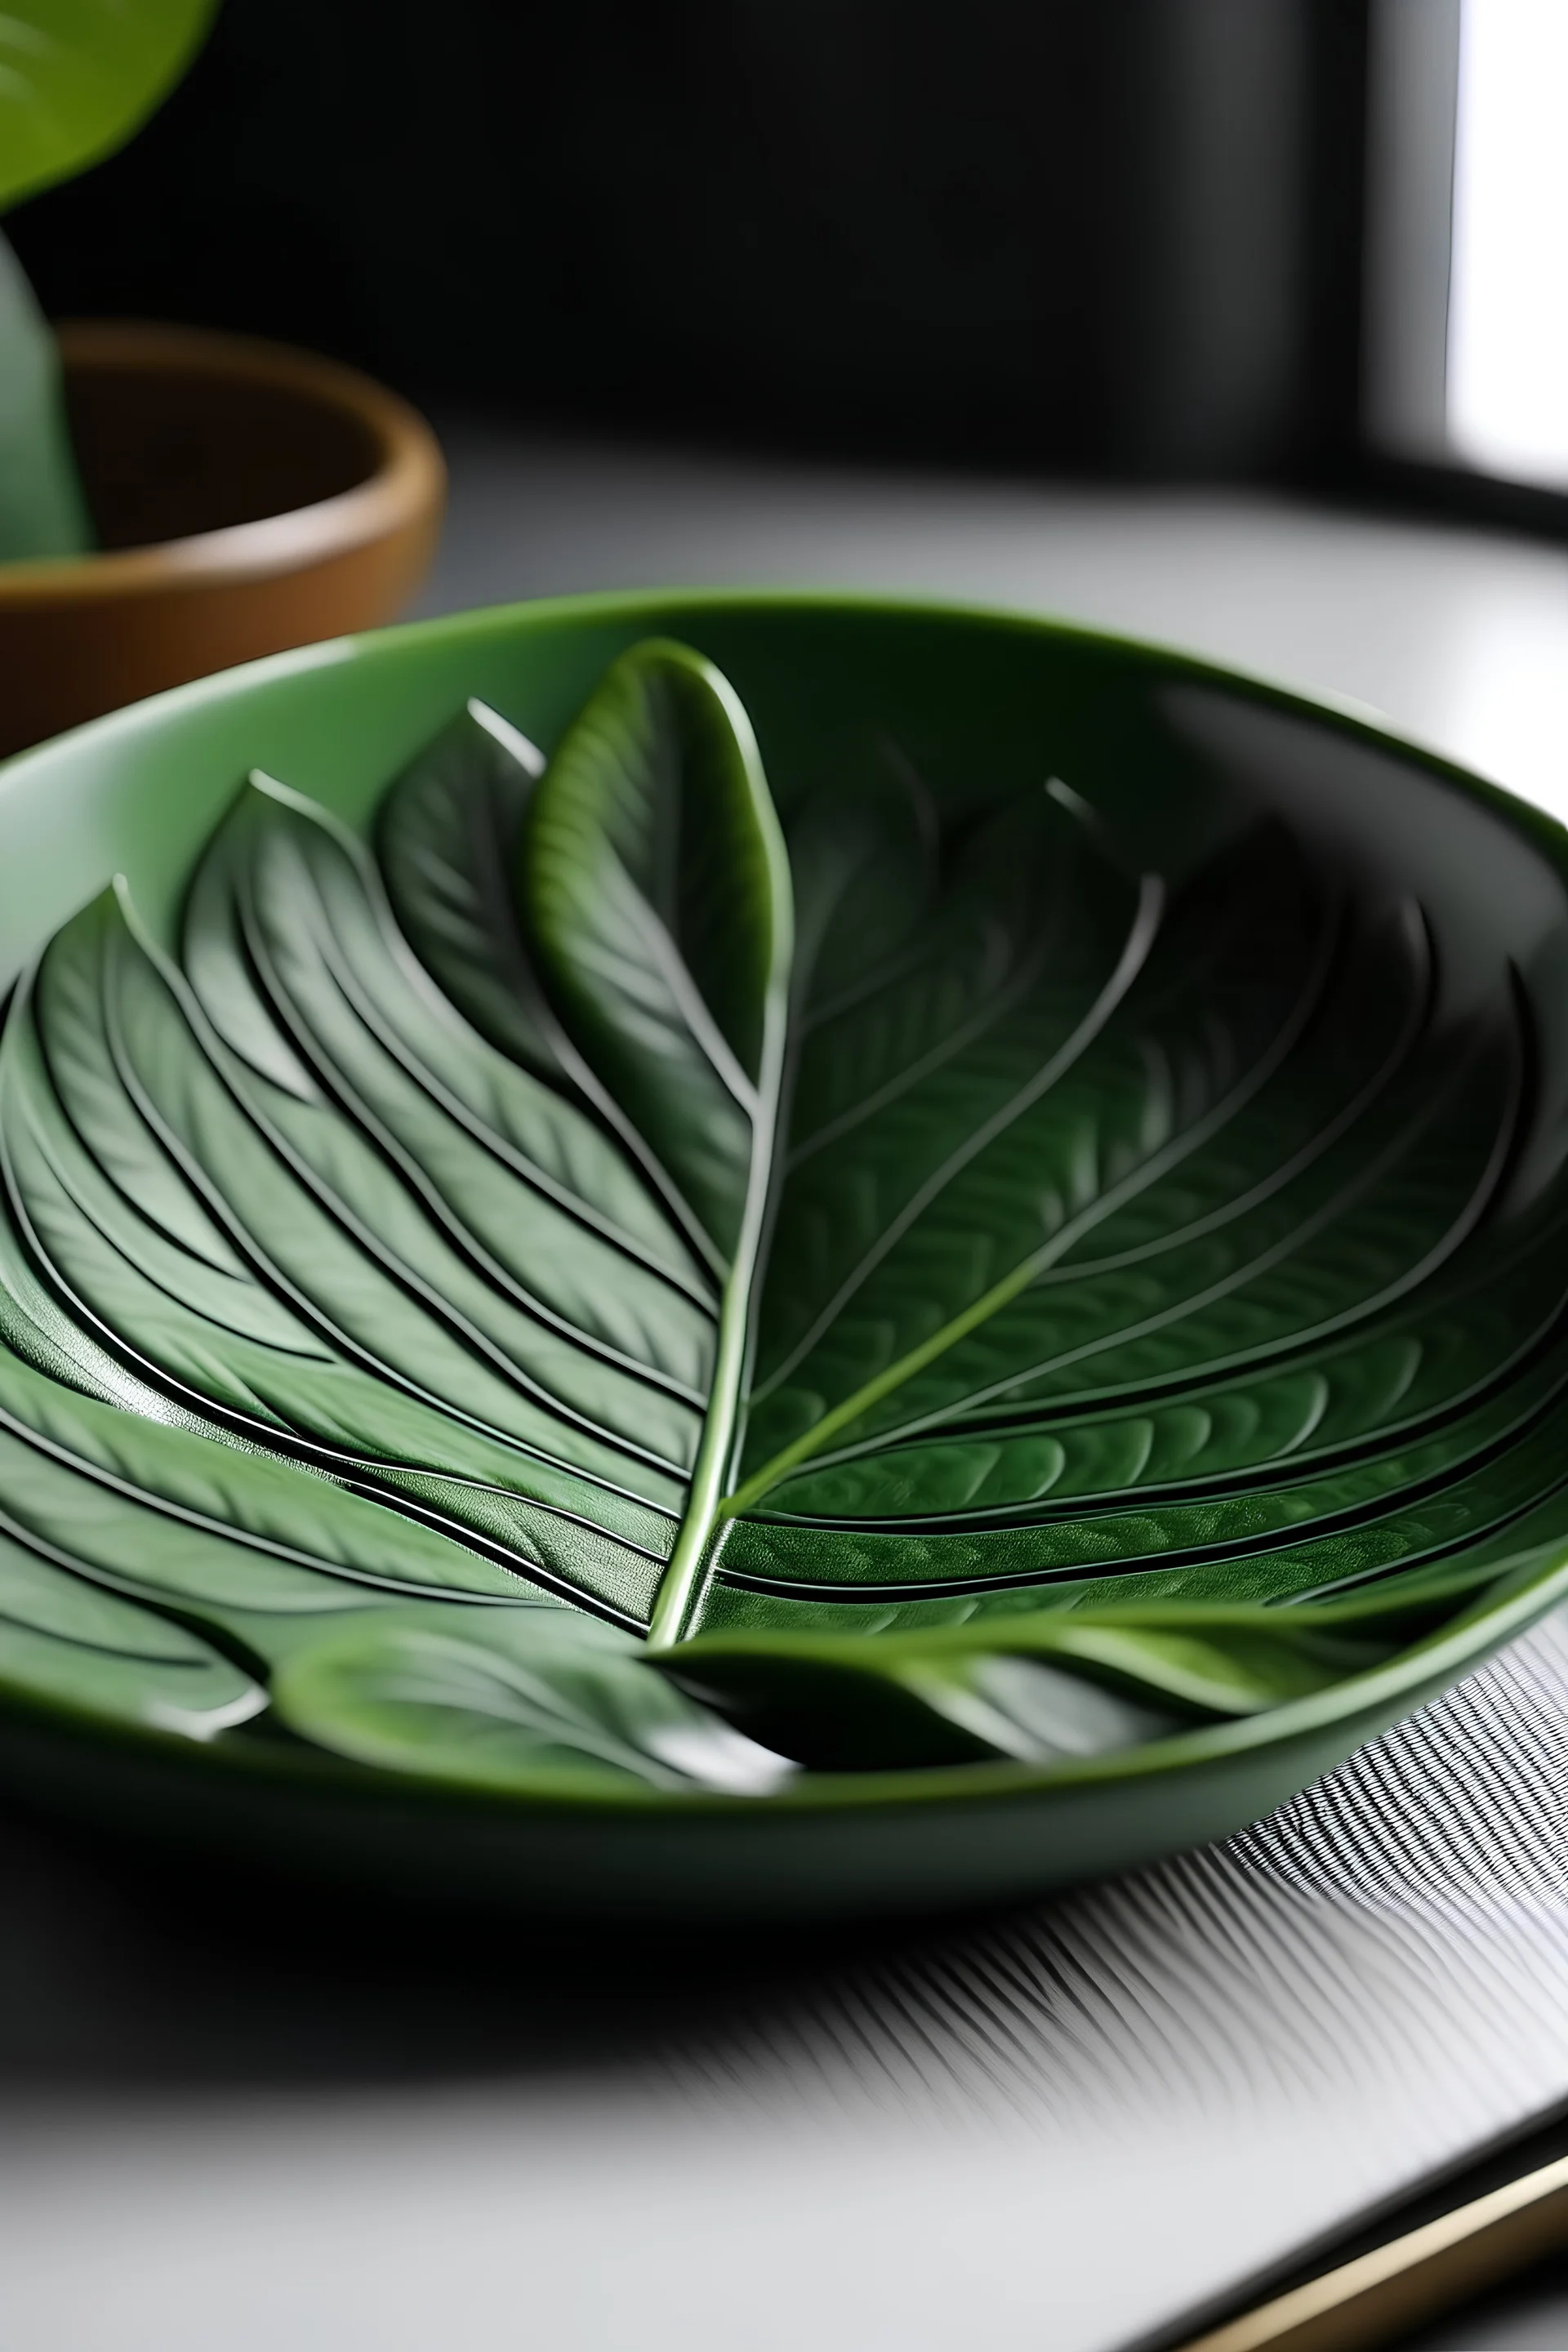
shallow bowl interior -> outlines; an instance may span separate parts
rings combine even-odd
[[[1053,776],[1091,805],[1125,862],[1181,880],[1245,819],[1274,813],[1354,882],[1420,902],[1454,1005],[1504,958],[1514,967],[1533,1042],[1532,1097],[1515,1177],[1526,1188],[1556,1165],[1568,1093],[1568,839],[1545,818],[1370,725],[1173,654],[1009,616],[799,596],[674,594],[579,599],[497,611],[313,647],[183,688],[48,744],[0,771],[0,968],[8,973],[113,872],[127,875],[144,916],[169,935],[192,859],[246,772],[257,766],[362,824],[398,768],[474,696],[549,749],[615,656],[650,635],[681,638],[722,667],[751,712],[780,806],[853,776],[890,740],[954,814]],[[395,1787],[300,1759],[182,1756],[172,1741],[108,1741],[40,1712],[0,1724],[0,1768],[26,1772],[69,1806],[223,1838],[245,1834],[294,1857],[485,1893],[615,1909],[749,1912],[894,1908],[1002,1896],[1127,1864],[1239,1825],[1283,1798],[1491,1649],[1554,1598],[1564,1573],[1548,1559],[1524,1590],[1423,1656],[1262,1718],[1173,1742],[1157,1766],[1115,1757],[1066,1778],[1019,1766],[879,1778],[826,1800],[595,1816]]]

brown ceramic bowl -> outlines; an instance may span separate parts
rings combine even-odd
[[[389,620],[426,570],[441,522],[447,478],[438,446],[425,422],[400,399],[352,370],[280,346],[201,331],[145,324],[75,323],[59,331],[72,431],[101,551],[85,559],[0,564],[0,754],[151,693],[247,659]]]

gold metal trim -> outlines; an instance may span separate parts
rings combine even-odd
[[[1470,2296],[1568,2242],[1568,2158],[1523,2177],[1262,2305],[1183,2346],[1180,2352],[1363,2352]]]

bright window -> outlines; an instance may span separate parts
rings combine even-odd
[[[1568,489],[1568,0],[1464,0],[1461,22],[1447,389],[1447,436],[1455,457],[1489,474]]]

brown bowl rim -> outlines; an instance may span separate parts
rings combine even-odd
[[[26,560],[0,565],[0,607],[91,602],[277,576],[305,569],[393,536],[426,517],[445,499],[446,467],[434,434],[422,417],[401,397],[357,371],[324,357],[268,341],[210,330],[139,321],[71,320],[55,330],[67,369],[109,363],[154,372],[171,367],[270,383],[353,415],[370,434],[379,453],[375,469],[363,482],[327,499],[246,522],[139,547],[62,559]]]

